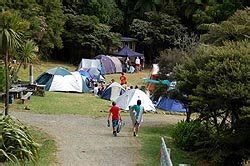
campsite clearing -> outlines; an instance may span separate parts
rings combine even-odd
[[[50,134],[55,140],[58,147],[57,159],[60,165],[82,165],[83,162],[87,165],[111,165],[115,163],[120,163],[117,165],[134,165],[139,164],[141,159],[139,151],[140,149],[140,141],[132,136],[131,122],[129,117],[124,117],[123,119],[126,124],[122,132],[118,136],[117,138],[113,137],[110,128],[106,127],[106,118],[91,118],[78,115],[50,115],[36,114],[25,112],[10,112],[13,115],[23,122],[37,127]],[[143,126],[151,126],[167,124],[174,124],[185,117],[182,116],[170,115],[163,116],[159,115],[153,116],[145,116]],[[155,150],[160,151],[160,146]]]

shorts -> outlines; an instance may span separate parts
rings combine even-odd
[[[139,127],[140,125],[140,123],[136,121],[134,125],[134,127],[138,125]]]
[[[118,125],[119,120],[114,119],[113,121],[112,119],[112,125],[113,127],[117,127]]]

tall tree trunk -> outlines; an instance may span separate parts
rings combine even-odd
[[[5,77],[6,82],[6,86],[5,84],[6,89],[6,93],[5,108],[5,116],[8,115],[9,103],[9,61],[8,52],[6,52],[5,59],[5,71],[6,79]]]
[[[30,85],[33,85],[34,81],[33,70],[33,66],[31,63],[29,66],[29,73]]]

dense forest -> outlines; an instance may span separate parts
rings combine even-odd
[[[90,58],[99,54],[110,54],[110,47],[121,47],[120,36],[133,37],[138,39],[136,50],[145,54],[146,62],[151,62],[159,56],[161,52],[167,49],[181,47],[178,40],[184,36],[189,36],[193,34],[199,35],[208,32],[200,27],[200,25],[210,23],[218,23],[225,20],[230,16],[238,9],[242,9],[248,5],[248,2],[243,0],[180,0],[176,1],[170,0],[61,0],[18,0],[12,1],[8,0],[0,1],[0,10],[8,10],[17,12],[21,17],[29,22],[29,30],[25,33],[32,38],[39,48],[40,58],[62,60],[77,64],[82,57]]]

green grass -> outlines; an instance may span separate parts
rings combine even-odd
[[[127,78],[128,87],[129,86],[133,86],[137,85],[140,86],[144,85],[143,80],[141,79],[145,78],[149,78],[150,76],[150,70],[144,70],[144,71],[136,73],[128,74],[130,73],[125,73],[125,75]],[[120,78],[121,74],[113,74],[109,75],[105,75],[105,78],[107,83],[111,81],[111,79],[112,79],[116,80],[114,81],[120,83]]]
[[[26,165],[42,165],[40,166],[52,165],[56,163],[57,162],[55,152],[56,154],[57,147],[56,149],[55,141],[52,139],[46,134],[40,131],[36,128],[35,128],[31,130],[30,133],[36,141],[36,142],[40,144],[41,146],[39,150],[39,154],[37,162],[35,164],[31,162],[28,162],[24,164]]]
[[[93,96],[93,94],[87,93],[82,94],[76,93],[51,92],[46,92],[45,97],[33,96],[32,96],[30,101],[27,101],[28,108],[30,108],[29,112],[39,113],[46,114],[73,114],[86,115],[95,117],[107,115],[102,112],[99,111],[102,110],[108,111],[111,102],[97,97]],[[10,110],[14,111],[18,111],[19,110],[24,111],[24,109],[25,105],[17,101],[16,103],[11,105]]]
[[[160,151],[161,137],[164,137],[167,145],[167,147],[171,149],[171,159],[173,163],[173,165],[178,165],[182,163],[191,164],[191,165],[195,165],[194,161],[194,157],[190,154],[177,148],[174,144],[172,139],[171,138],[171,131],[173,127],[172,125],[170,126],[160,127],[156,127],[142,126],[139,133],[139,140],[142,146],[141,148],[142,162],[141,164],[144,165],[154,166],[158,166],[160,162]]]

